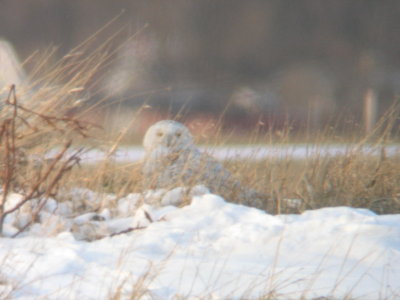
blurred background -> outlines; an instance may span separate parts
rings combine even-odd
[[[104,40],[114,35],[112,56],[99,78],[96,92],[88,96],[91,104],[100,101],[111,103],[98,110],[90,117],[102,123],[105,114],[114,116],[105,126],[123,127],[132,117],[132,112],[145,104],[149,106],[138,114],[142,125],[136,127],[135,132],[138,136],[155,120],[180,115],[195,131],[213,130],[214,123],[221,122],[222,127],[239,135],[257,127],[278,130],[290,124],[292,131],[319,130],[339,118],[338,125],[350,119],[367,130],[387,108],[399,99],[400,85],[400,0],[349,0],[331,1],[309,0],[296,1],[288,0],[168,0],[95,0],[46,0],[28,1],[0,0],[0,39],[9,43],[7,47],[14,49],[14,60],[23,61],[36,51],[48,51],[49,47],[55,46],[55,58],[61,58],[115,17],[119,16],[100,34]],[[5,58],[0,66],[4,70],[0,84],[16,82],[19,75],[6,72],[11,79],[4,79]],[[34,72],[26,65],[26,74]]]

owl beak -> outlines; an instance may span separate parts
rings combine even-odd
[[[166,143],[167,141],[167,147],[171,147],[173,140],[172,142],[172,137],[170,136],[168,136],[167,139]]]

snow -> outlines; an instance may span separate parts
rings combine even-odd
[[[315,299],[319,297],[326,299],[400,299],[400,215],[377,215],[368,210],[345,207],[326,208],[308,211],[300,215],[285,215],[273,216],[257,209],[231,203],[199,186],[190,192],[180,188],[170,191],[149,191],[143,194],[131,194],[118,200],[115,195],[102,195],[83,189],[65,190],[65,199],[61,204],[50,198],[40,214],[40,220],[27,231],[14,238],[10,237],[25,223],[34,203],[7,217],[5,227],[5,237],[0,238],[0,298],[23,299],[173,299],[255,299],[262,296],[269,296],[274,299]],[[94,202],[82,215],[74,215],[71,201]],[[181,207],[171,206],[181,204],[185,195],[190,195],[190,204]],[[21,195],[11,194],[9,204],[16,203]],[[98,206],[97,212],[89,210]],[[162,205],[157,205],[154,196]]]
[[[207,152],[217,159],[221,160],[232,159],[251,159],[256,160],[268,158],[284,158],[301,159],[318,156],[329,156],[348,155],[352,153],[363,153],[366,155],[380,155],[383,149],[386,155],[392,156],[400,153],[400,146],[395,144],[383,147],[371,145],[347,144],[320,144],[316,145],[310,144],[272,144],[274,145],[265,144],[263,145],[246,145],[224,146],[206,146],[200,147],[202,152]],[[112,155],[116,162],[129,162],[136,161],[143,157],[144,153],[143,147],[129,146],[131,147],[121,147]],[[85,153],[82,157],[82,161],[89,163],[94,163],[109,157],[104,152],[98,149],[93,149]],[[49,157],[55,156],[53,152],[49,152]]]

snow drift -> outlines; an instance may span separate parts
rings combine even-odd
[[[172,206],[157,207],[147,204],[138,206],[141,195],[133,194],[117,201],[113,195],[102,196],[90,191],[77,189],[71,195],[71,201],[77,201],[80,196],[86,199],[115,201],[115,209],[73,217],[68,200],[59,205],[50,200],[42,212],[39,222],[33,225],[30,230],[15,238],[0,238],[0,296],[15,299],[108,299],[115,297],[121,299],[178,299],[182,298],[233,299],[255,299],[262,296],[269,296],[274,299],[314,299],[321,296],[330,299],[398,299],[400,295],[400,215],[377,215],[368,210],[345,207],[327,208],[304,212],[300,215],[287,215],[273,216],[256,209],[230,203],[216,195],[205,193],[193,197],[191,204],[180,208]],[[17,215],[9,216],[6,225],[6,234],[10,235],[29,217],[21,212]],[[9,197],[19,197],[15,194]]]

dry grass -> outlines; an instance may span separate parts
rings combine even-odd
[[[1,100],[0,111],[0,180],[1,187],[0,210],[0,235],[5,217],[9,214],[19,209],[28,202],[37,201],[40,203],[32,216],[32,223],[45,203],[47,198],[56,196],[59,187],[66,184],[64,177],[72,168],[78,164],[82,149],[71,149],[74,144],[82,144],[83,140],[88,138],[88,132],[96,126],[71,115],[74,110],[84,110],[84,95],[87,89],[96,84],[93,79],[95,74],[106,64],[110,54],[106,50],[109,45],[110,41],[104,43],[88,54],[96,38],[95,34],[56,63],[52,63],[51,51],[44,54],[34,53],[25,64],[32,64],[32,78],[30,86],[17,87],[12,84],[8,97]],[[8,195],[13,192],[17,192],[23,195],[22,200],[15,205],[7,205]],[[20,232],[26,229],[21,227]]]
[[[251,186],[274,201],[274,208],[269,212],[276,213],[301,212],[307,209],[312,209],[330,206],[343,206],[362,207],[371,209],[378,213],[400,213],[400,188],[398,184],[400,177],[400,156],[387,154],[387,147],[397,142],[396,122],[398,107],[392,107],[388,113],[384,115],[372,133],[354,135],[351,139],[347,136],[343,138],[337,136],[331,126],[319,134],[314,134],[311,142],[317,150],[315,155],[305,158],[297,158],[289,152],[283,157],[258,160],[250,159],[230,159],[223,162],[244,184]],[[114,193],[121,196],[133,192],[141,192],[141,182],[140,165],[135,162],[124,164],[106,160],[96,165],[84,166],[72,173],[68,184],[72,186],[78,185],[99,191]],[[298,137],[292,137],[289,128],[278,133],[274,132],[261,133],[256,128],[248,139],[248,143],[256,145],[254,152],[262,151],[263,145],[291,145],[291,140],[298,140]],[[326,155],[324,147],[334,142],[344,147],[345,151],[338,155]],[[226,146],[230,137],[217,130],[217,135],[211,138],[220,142],[214,142],[214,146]],[[302,203],[299,207],[290,207],[288,199],[300,199]],[[356,132],[352,127],[349,131]]]
[[[36,209],[32,211],[31,221],[21,228],[14,236],[16,236],[30,226],[37,218],[40,211],[46,203],[48,198],[53,196],[57,193],[57,189],[64,175],[72,169],[75,165],[79,163],[79,156],[82,150],[75,150],[70,154],[66,153],[71,148],[72,141],[68,140],[63,144],[60,150],[56,151],[56,154],[47,158],[41,157],[32,162],[25,152],[26,140],[30,139],[30,135],[47,135],[42,128],[52,127],[54,133],[62,134],[65,132],[63,127],[76,132],[85,137],[86,126],[79,121],[71,118],[47,115],[33,111],[19,104],[16,95],[15,86],[12,86],[8,97],[6,101],[7,106],[4,110],[4,117],[0,123],[0,156],[1,160],[0,165],[2,169],[0,173],[0,181],[2,185],[0,205],[0,235],[2,232],[3,224],[7,215],[19,210],[29,202],[37,201]],[[21,190],[23,197],[16,203],[8,206],[8,197],[14,190]],[[30,119],[36,118],[34,126]]]
[[[334,156],[324,155],[323,151],[309,158],[297,159],[290,155],[277,159],[265,159],[256,161],[252,159],[239,159],[223,161],[225,165],[245,184],[255,188],[274,203],[273,207],[266,205],[271,213],[301,212],[307,209],[343,205],[369,208],[379,213],[400,213],[400,189],[398,185],[400,174],[400,160],[398,156],[387,156],[386,146],[396,142],[398,107],[394,106],[380,120],[373,131],[367,134],[361,133],[357,125],[347,129],[352,135],[338,136],[339,126],[330,125],[320,132],[303,133],[300,138],[292,133],[292,128],[289,123],[280,131],[269,130],[265,131],[260,124],[248,134],[247,143],[260,146],[253,151],[262,151],[263,145],[285,144],[289,145],[300,140],[321,147],[334,143],[348,143],[348,148],[345,154]],[[39,73],[44,73],[34,84],[32,91],[18,96],[21,110],[24,114],[16,124],[19,133],[16,146],[24,156],[30,158],[26,162],[27,166],[16,171],[14,187],[23,187],[22,180],[28,181],[38,174],[32,157],[43,159],[49,150],[63,148],[72,141],[87,148],[100,147],[107,155],[105,160],[93,165],[82,165],[63,175],[57,185],[65,187],[81,186],[100,192],[114,193],[119,196],[142,191],[140,165],[135,162],[127,164],[120,164],[108,159],[118,148],[132,127],[137,126],[138,119],[145,106],[133,111],[131,121],[116,134],[110,134],[98,126],[79,120],[80,116],[106,102],[105,99],[91,106],[82,104],[83,95],[85,90],[96,84],[93,80],[94,74],[103,68],[111,55],[107,50],[107,43],[89,55],[84,51],[90,48],[91,39],[73,50],[60,61],[54,64],[47,73],[40,69],[49,62],[47,58],[35,69]],[[235,138],[234,132],[228,133],[217,126],[212,136],[195,136],[197,140],[220,146],[229,145]],[[2,111],[2,121],[8,119],[13,112],[11,104]],[[301,199],[301,206],[291,207],[287,199]],[[365,152],[365,147],[371,150]]]

